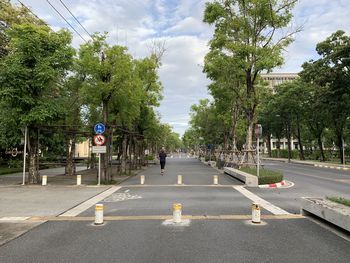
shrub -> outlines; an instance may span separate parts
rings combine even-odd
[[[327,197],[327,199],[333,202],[334,202],[345,205],[350,207],[350,200],[345,198],[339,197]]]
[[[261,169],[259,170],[259,174],[258,181],[259,185],[262,184],[269,184],[281,182],[283,179],[283,173],[278,171],[274,171],[266,169]],[[257,168],[243,167],[240,169],[242,171],[256,176],[257,174]]]

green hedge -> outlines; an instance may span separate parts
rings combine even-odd
[[[274,171],[266,169],[260,169],[259,172],[259,176],[258,181],[259,185],[264,184],[269,184],[281,182],[283,179],[283,173],[278,171]],[[242,167],[240,170],[242,171],[256,176],[257,175],[257,171],[256,168]]]

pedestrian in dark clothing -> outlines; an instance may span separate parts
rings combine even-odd
[[[164,170],[166,161],[167,153],[166,155],[165,149],[166,148],[162,147],[159,153],[158,157],[160,161],[161,169],[161,175],[165,174],[164,173]]]

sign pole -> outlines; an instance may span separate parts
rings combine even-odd
[[[258,136],[257,139],[257,177],[259,177],[259,166],[260,162],[259,153],[259,143],[260,145],[259,138],[261,136]]]
[[[25,185],[25,179],[26,165],[26,161],[27,145],[27,125],[25,128],[24,137],[25,135],[24,142],[24,149],[23,156],[24,154],[23,161],[23,176],[22,185]]]
[[[100,186],[101,172],[101,155],[99,152],[98,156],[99,160],[98,175],[98,186]]]

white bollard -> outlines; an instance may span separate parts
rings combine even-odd
[[[214,175],[213,178],[213,183],[214,185],[218,185],[218,175]]]
[[[182,185],[182,175],[178,175],[177,179],[177,183],[178,185]]]
[[[77,182],[76,183],[78,186],[81,185],[81,175],[77,175]]]
[[[257,224],[261,223],[261,212],[260,207],[258,203],[253,203],[252,206],[252,223],[257,223]]]
[[[44,175],[42,177],[42,185],[45,186],[47,185],[47,177],[48,176]]]
[[[182,211],[182,204],[178,203],[174,203],[173,206],[173,222],[176,223],[181,223]]]
[[[100,225],[103,224],[104,220],[103,219],[103,211],[104,207],[103,204],[96,204],[95,207],[95,220],[94,224],[96,225]]]
[[[146,176],[142,175],[140,177],[140,183],[142,186],[145,182],[145,177]]]

